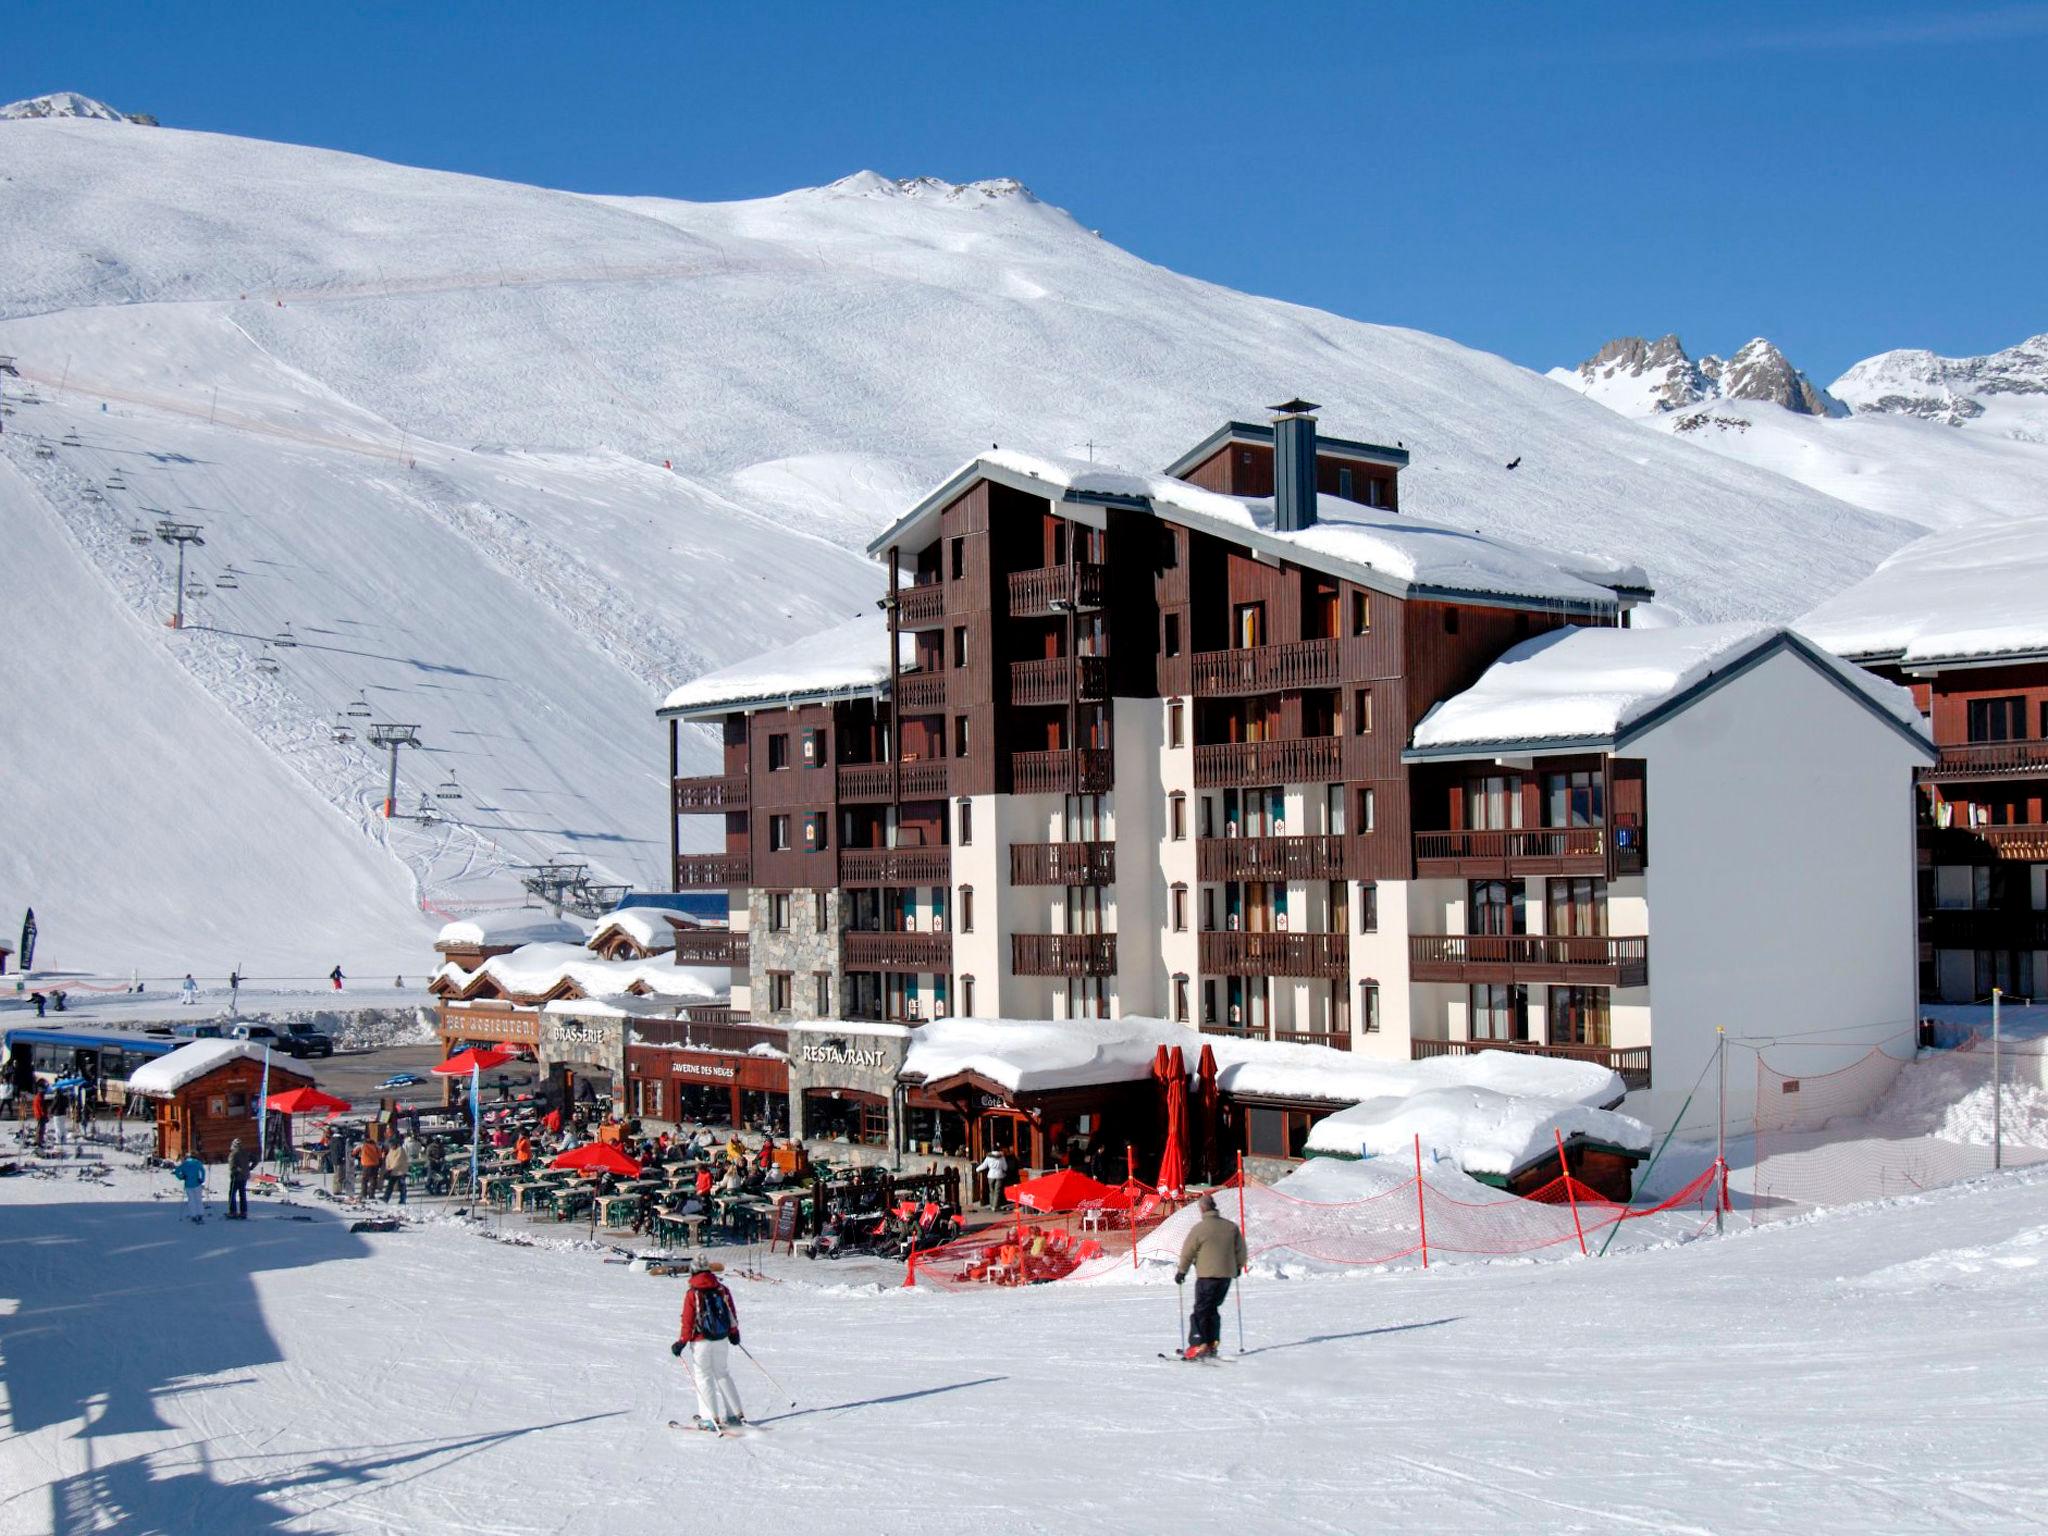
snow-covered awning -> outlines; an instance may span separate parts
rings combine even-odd
[[[230,1039],[205,1039],[191,1042],[143,1064],[131,1073],[127,1083],[131,1092],[152,1097],[168,1097],[194,1081],[234,1061],[245,1059],[261,1061],[265,1053],[262,1048],[246,1041]]]
[[[1798,622],[1801,631],[1835,654],[1867,661],[1894,661],[1908,668],[2048,656],[2048,525],[2048,516],[2028,516],[1933,534],[1908,544],[1884,561],[1869,577],[1817,606]]]

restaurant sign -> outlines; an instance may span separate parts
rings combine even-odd
[[[575,1024],[561,1024],[553,1027],[551,1033],[553,1038],[559,1042],[597,1045],[608,1043],[612,1037],[611,1032],[585,1025]]]
[[[671,1069],[674,1074],[706,1079],[729,1081],[736,1079],[738,1072],[736,1066],[678,1060],[672,1063]]]
[[[856,1048],[837,1038],[814,1044],[804,1044],[800,1049],[801,1059],[808,1062],[874,1069],[882,1069],[888,1065],[885,1052],[879,1048]]]

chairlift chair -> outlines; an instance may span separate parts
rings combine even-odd
[[[84,488],[82,495],[89,502],[97,503],[103,500],[102,492],[96,487],[89,485]]]
[[[366,698],[366,693],[359,691],[358,696],[347,706],[346,715],[351,718],[364,719],[372,718],[373,711]]]
[[[189,599],[198,599],[208,595],[210,589],[204,582],[191,581],[186,583],[184,590],[185,597]]]
[[[129,529],[128,540],[132,546],[146,546],[153,542],[154,538],[149,530],[138,525]]]
[[[279,635],[273,637],[270,643],[280,649],[297,647],[298,642],[292,632],[288,621]]]
[[[423,824],[431,824],[439,819],[438,813],[431,799],[423,792],[416,818]]]
[[[46,442],[38,442],[34,451],[35,457],[40,460],[54,459],[55,452],[52,446]]]
[[[254,664],[255,670],[266,675],[275,675],[281,670],[279,664],[267,647],[259,655]]]
[[[437,799],[450,800],[459,800],[463,799],[463,793],[456,780],[455,774],[451,771],[449,778],[436,788],[435,795]]]
[[[61,440],[62,446],[69,447],[82,447],[82,442],[75,430],[66,432]]]
[[[331,727],[331,738],[337,744],[344,745],[352,743],[356,737],[352,728],[343,721],[338,719]]]
[[[239,582],[238,577],[231,565],[222,571],[215,579],[214,585],[217,589],[230,590],[238,590]]]

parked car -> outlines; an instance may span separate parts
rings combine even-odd
[[[426,1080],[415,1072],[400,1072],[392,1075],[377,1085],[381,1089],[391,1089],[418,1086]]]
[[[282,1048],[282,1036],[274,1029],[264,1024],[242,1023],[233,1026],[231,1038],[259,1045],[268,1045],[274,1048]]]
[[[295,1058],[324,1058],[333,1056],[334,1046],[330,1036],[309,1024],[301,1022],[288,1025],[279,1042],[280,1047]]]
[[[169,1031],[173,1039],[190,1040],[224,1037],[223,1027],[217,1023],[180,1023]]]

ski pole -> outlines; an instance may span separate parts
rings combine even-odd
[[[1185,1315],[1185,1300],[1181,1284],[1177,1282],[1174,1287],[1177,1304],[1177,1350],[1184,1353],[1187,1346]]]
[[[760,1370],[771,1385],[775,1387],[778,1393],[786,1392],[786,1388],[751,1353],[742,1343],[735,1346]],[[792,1397],[789,1405],[793,1410],[797,1405],[796,1399]]]

